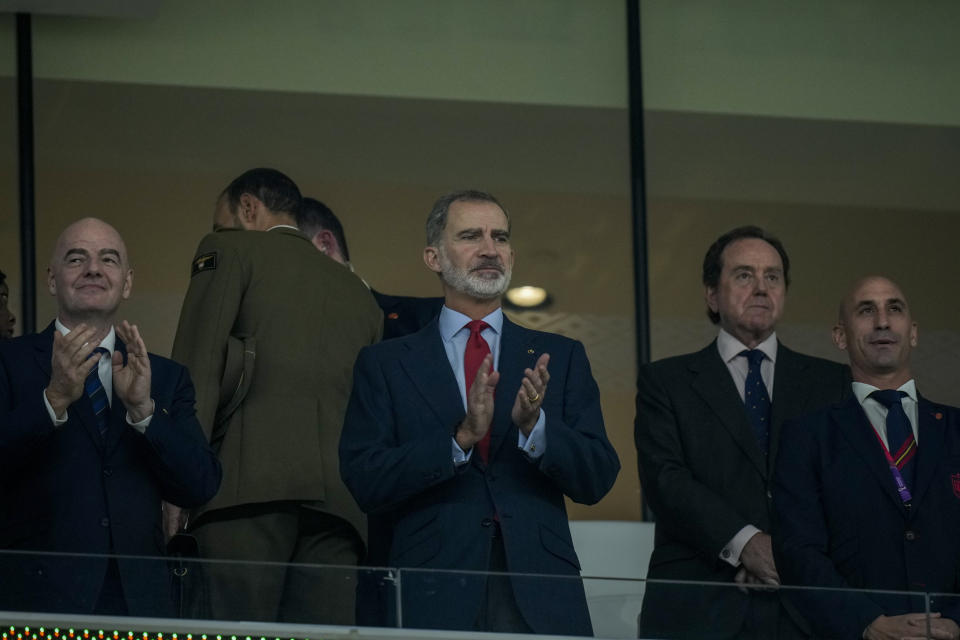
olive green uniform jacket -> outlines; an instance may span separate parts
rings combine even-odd
[[[223,464],[223,482],[216,497],[192,517],[206,511],[238,505],[286,500],[310,503],[351,523],[363,538],[366,532],[365,519],[339,477],[338,442],[351,389],[353,364],[360,348],[380,340],[383,317],[371,293],[356,275],[318,251],[304,235],[290,227],[278,227],[266,232],[223,230],[204,236],[197,250],[173,348],[173,358],[188,367],[196,384],[198,419]]]

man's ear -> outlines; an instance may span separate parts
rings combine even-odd
[[[337,240],[333,233],[329,230],[323,229],[316,236],[320,242],[321,246],[321,251],[326,254],[331,255],[341,252]]]
[[[844,324],[838,323],[832,328],[832,340],[836,347],[841,350],[845,350],[847,346],[847,341]]]
[[[439,251],[436,247],[426,246],[423,252],[423,259],[427,267],[432,271],[438,273],[442,272],[439,259]]]
[[[56,285],[55,276],[52,267],[48,266],[47,271],[47,282],[48,290],[50,295],[55,296],[56,294]]]
[[[121,292],[122,299],[124,300],[128,299],[132,290],[132,286],[134,271],[132,268],[128,269],[124,279],[123,286]]]
[[[247,230],[256,229],[257,220],[260,213],[259,208],[261,204],[259,200],[251,194],[243,192],[240,196],[237,208],[237,215],[242,227]]]
[[[918,326],[916,322],[911,322],[910,339],[910,347],[916,347],[918,343]]]
[[[714,313],[718,313],[717,294],[717,287],[705,286],[704,293],[705,302],[710,310]]]

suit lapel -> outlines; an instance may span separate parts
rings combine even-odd
[[[67,410],[68,419],[79,420],[85,430],[98,448],[102,448],[103,444],[97,426],[91,403],[84,391],[80,398],[72,403]],[[35,354],[38,365],[48,380],[52,373],[51,366],[53,341],[55,329],[55,325],[52,321],[38,337]]]
[[[51,375],[51,366],[53,341],[54,323],[51,322],[44,331],[37,335],[35,343],[35,357],[37,365],[43,373],[46,379],[49,379]]]
[[[774,373],[774,392],[772,397],[770,446],[768,461],[775,461],[778,452],[781,427],[787,416],[800,416],[805,405],[807,388],[805,384],[806,378],[804,372],[806,368],[796,356],[779,341]]]
[[[441,424],[450,429],[451,433],[462,420],[465,414],[458,384],[449,362],[439,332],[438,323],[436,319],[425,328],[412,336],[406,344],[407,352],[400,360],[402,366],[423,398],[426,405],[431,407]]]
[[[507,439],[508,434],[516,434],[511,415],[516,395],[522,383],[525,368],[532,368],[540,354],[534,343],[535,334],[511,322],[504,316],[498,365],[500,377],[495,393],[495,409],[491,436],[490,459],[494,458],[496,454]]]
[[[902,514],[906,515],[906,510],[897,492],[893,478],[875,431],[855,396],[851,395],[840,405],[831,409],[831,417],[844,438],[850,443],[890,500],[895,504]]]
[[[919,504],[933,480],[935,472],[944,454],[945,429],[943,422],[945,418],[945,410],[929,402],[923,396],[918,396],[918,441],[915,480],[912,495],[914,504]]]
[[[715,341],[699,353],[694,361],[689,365],[695,376],[691,385],[695,392],[699,394],[710,407],[750,461],[765,478],[767,474],[766,464],[746,415],[746,411],[729,371],[720,356]]]

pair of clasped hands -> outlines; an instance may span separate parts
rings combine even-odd
[[[493,354],[487,354],[481,363],[471,388],[467,392],[467,413],[455,436],[458,445],[464,451],[468,451],[485,436],[491,425],[494,412],[494,393],[501,373],[492,370]],[[548,372],[549,354],[544,353],[538,359],[533,369],[528,368],[524,370],[524,377],[518,390],[511,413],[512,422],[518,426],[523,436],[529,436],[537,422],[550,377]]]
[[[923,613],[909,613],[895,616],[879,616],[864,630],[863,637],[867,640],[918,640],[930,638],[937,640],[960,640],[960,628],[954,620],[941,617],[941,613],[931,613],[929,617],[929,637],[927,633],[927,615]],[[754,535],[741,552],[741,566],[734,580],[739,584],[776,586],[781,583],[774,562],[770,535],[761,532]]]
[[[51,380],[45,391],[47,400],[58,417],[65,416],[68,406],[83,396],[85,380],[97,361],[90,356],[103,338],[103,329],[79,323],[66,336],[55,330],[51,363]],[[123,355],[115,350],[112,356],[112,371],[113,389],[126,409],[131,423],[137,423],[151,416],[154,410],[154,402],[151,397],[151,369],[147,351],[137,326],[124,321],[115,327],[117,335],[127,346],[127,363],[123,363]]]

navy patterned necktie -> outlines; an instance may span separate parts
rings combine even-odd
[[[887,408],[886,426],[888,449],[892,461],[898,468],[903,479],[908,487],[912,487],[915,473],[915,455],[917,451],[917,445],[910,422],[903,408],[901,398],[907,396],[906,392],[888,389],[871,392],[870,397],[876,400]]]
[[[744,402],[750,424],[753,428],[757,443],[764,456],[768,455],[769,443],[769,428],[771,403],[768,392],[761,376],[761,364],[766,355],[760,349],[743,350],[739,355],[745,357],[748,361],[748,370],[745,385]]]
[[[109,410],[109,405],[105,390],[99,377],[99,365],[102,355],[109,353],[107,349],[97,346],[87,359],[95,361],[85,381],[85,391],[91,402],[99,432],[102,438],[106,435],[108,423],[107,419]]]

